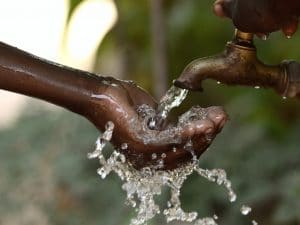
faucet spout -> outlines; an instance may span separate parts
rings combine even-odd
[[[208,79],[212,79],[228,85],[240,85],[267,88],[272,88],[281,95],[288,97],[294,97],[299,94],[300,90],[300,70],[300,64],[295,62],[285,61],[278,65],[273,66],[264,64],[257,58],[256,49],[253,43],[253,36],[254,35],[237,31],[233,40],[227,43],[226,47],[223,53],[214,56],[197,59],[189,64],[184,70],[178,79],[173,83],[178,87],[195,91],[202,91],[202,81]],[[295,88],[295,82],[291,86],[291,77],[298,82]],[[293,86],[293,90],[289,89]]]

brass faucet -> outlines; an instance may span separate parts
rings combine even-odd
[[[236,30],[233,40],[227,43],[225,50],[223,53],[213,56],[198,59],[190,63],[184,70],[178,79],[174,82],[175,86],[195,91],[202,91],[202,81],[208,79],[212,79],[228,85],[243,85],[255,87],[272,88],[278,93],[284,97],[300,97],[300,64],[295,61],[286,60],[276,66],[266,65],[257,58],[256,48],[253,42],[254,35]]]

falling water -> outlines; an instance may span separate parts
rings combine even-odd
[[[104,133],[96,140],[96,148],[93,152],[88,154],[88,159],[98,158],[101,167],[96,171],[104,180],[111,172],[115,172],[123,182],[122,188],[127,194],[127,199],[126,203],[136,209],[137,215],[131,221],[131,225],[140,225],[145,223],[158,214],[164,213],[167,223],[174,220],[193,223],[195,225],[217,225],[216,220],[219,218],[216,216],[199,219],[197,212],[186,212],[182,209],[180,199],[181,189],[186,179],[194,172],[211,182],[215,182],[217,185],[224,186],[228,194],[228,198],[230,202],[235,202],[237,197],[227,176],[226,172],[222,169],[215,169],[211,170],[199,168],[199,160],[195,156],[191,162],[176,169],[168,171],[158,170],[164,163],[165,154],[164,153],[159,157],[156,153],[152,154],[152,160],[157,159],[158,165],[151,167],[146,167],[140,170],[134,169],[126,160],[125,156],[115,149],[108,157],[104,156],[103,151],[104,147],[111,139],[113,134],[114,126],[113,122],[108,122]],[[150,118],[150,123],[145,122],[145,129],[150,127],[153,129],[159,127],[167,117],[172,108],[180,105],[187,95],[187,91],[173,86],[162,99],[156,112],[145,105],[141,106],[138,113],[148,122]],[[205,110],[199,107],[193,107],[191,110],[179,117],[178,124],[182,126],[195,120],[202,119],[205,115]],[[161,195],[163,187],[169,187],[171,196],[165,209],[161,209],[155,201],[155,196]],[[184,149],[194,155],[193,143],[188,141]],[[251,211],[251,208],[243,206],[240,212],[245,215]],[[124,143],[120,146],[123,151],[128,149],[128,144]],[[257,225],[256,221],[252,221],[253,225]],[[173,151],[178,151],[174,146]],[[149,138],[160,138],[156,136]],[[170,128],[169,132],[173,132]]]
[[[125,156],[120,153],[116,150],[111,153],[111,155],[106,158],[104,157],[103,150],[106,144],[111,138],[113,133],[114,125],[112,122],[108,122],[106,126],[106,131],[100,136],[96,142],[96,148],[94,152],[88,154],[89,159],[98,158],[101,166],[97,171],[102,179],[106,178],[112,171],[116,173],[123,182],[122,189],[126,191],[127,195],[127,204],[135,208],[136,208],[137,216],[131,220],[131,225],[138,225],[143,224],[154,217],[156,215],[162,213],[165,215],[167,222],[175,220],[186,222],[192,222],[196,225],[216,225],[217,216],[215,215],[211,218],[198,219],[198,214],[195,212],[185,212],[181,207],[181,203],[180,199],[181,189],[186,179],[194,172],[207,179],[211,182],[215,182],[219,185],[223,185],[227,189],[229,200],[232,202],[236,200],[236,195],[231,187],[231,182],[227,179],[226,172],[221,169],[210,170],[199,168],[197,159],[188,164],[179,168],[169,171],[163,171],[157,170],[153,167],[146,167],[139,171],[135,169],[127,163]],[[172,193],[166,209],[161,210],[155,201],[154,197],[161,194],[163,187],[168,187]],[[121,148],[127,148],[127,144],[123,144]]]
[[[163,124],[169,113],[174,107],[178,107],[184,100],[188,94],[188,90],[179,88],[174,86],[173,85],[161,99],[157,108],[155,117],[151,118],[149,122],[149,128],[152,129],[156,129],[160,128]]]
[[[243,216],[244,215],[248,215],[252,210],[249,206],[243,205],[240,210]]]

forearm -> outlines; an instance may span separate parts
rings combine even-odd
[[[103,78],[97,76],[84,71],[76,70],[41,59],[15,48],[0,42],[0,88],[6,90],[22,94],[44,100],[65,108],[82,115],[86,114],[87,107],[93,94],[100,92]]]

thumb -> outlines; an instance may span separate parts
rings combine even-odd
[[[215,14],[216,15],[220,17],[225,17],[232,18],[233,7],[234,5],[234,0],[218,0],[214,3],[213,10]]]

